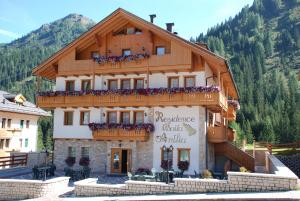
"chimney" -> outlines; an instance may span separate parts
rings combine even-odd
[[[172,28],[174,25],[174,23],[166,23],[166,25],[167,31],[172,32]]]
[[[155,16],[156,18],[156,14],[152,14],[148,16],[150,16],[150,22],[153,23],[154,21]]]

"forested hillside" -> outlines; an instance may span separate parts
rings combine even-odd
[[[297,74],[300,69],[300,0],[255,0],[252,6],[243,8],[241,12],[233,18],[208,30],[207,34],[201,34],[194,40],[208,43],[210,49],[228,59],[232,69],[236,83],[239,88],[241,109],[238,113],[237,120],[238,125],[232,125],[240,131],[240,135],[246,135],[249,142],[251,142],[254,136],[256,140],[261,140],[275,142],[287,142],[300,140],[300,97],[299,84]]]
[[[95,24],[93,21],[81,15],[75,14],[71,14],[63,18],[48,24],[42,25],[40,28],[30,33],[23,37],[8,44],[0,44],[0,89],[14,93],[23,93],[29,101],[34,101],[35,87],[34,77],[32,75],[32,68],[72,41],[77,37],[86,31]],[[48,118],[41,118],[39,122],[39,131],[38,148],[41,149],[47,148],[48,149],[52,149],[52,129],[53,127],[51,118],[47,117]],[[43,85],[43,89],[50,89],[53,84],[44,80]]]

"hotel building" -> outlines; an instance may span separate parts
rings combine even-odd
[[[0,156],[9,156],[11,152],[25,152],[36,151],[37,147],[38,119],[42,116],[51,116],[49,113],[37,107],[32,103],[26,100],[24,96],[20,94],[16,95],[4,91],[0,91],[0,142]]]
[[[228,122],[235,120],[237,107],[238,93],[231,71],[225,59],[211,52],[205,44],[193,43],[179,37],[172,29],[173,23],[167,23],[167,30],[163,29],[153,24],[153,14],[150,22],[140,18],[122,9],[117,9],[85,33],[36,67],[33,71],[39,83],[40,77],[56,81],[55,91],[45,92],[39,92],[37,96],[37,103],[39,107],[54,110],[54,162],[60,170],[66,166],[65,159],[70,156],[76,158],[76,168],[81,157],[89,157],[91,161],[90,166],[94,172],[101,172],[121,174],[143,168],[161,170],[161,163],[167,159],[172,160],[172,168],[176,170],[178,161],[189,161],[189,167],[185,174],[191,174],[207,169],[223,171],[225,162],[229,160],[238,166],[244,166],[250,170],[254,170],[254,162],[253,158],[233,145],[234,131],[228,127]],[[168,147],[172,145],[174,149],[169,155],[162,149],[164,145]]]

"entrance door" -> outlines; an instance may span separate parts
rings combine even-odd
[[[122,149],[117,148],[113,148],[111,151],[111,173],[121,173],[121,167],[122,153]]]
[[[131,171],[131,151],[130,149],[112,148],[111,151],[111,173],[116,173],[121,174],[121,173],[125,174],[129,171]]]

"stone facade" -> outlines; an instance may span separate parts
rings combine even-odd
[[[52,197],[57,196],[65,192],[66,187],[68,187],[69,177],[59,177],[57,178],[56,178],[44,181],[34,180],[28,180],[6,179],[0,179],[0,200],[19,200],[42,197]]]
[[[180,178],[174,179],[175,183],[173,184],[167,184],[158,182],[136,181],[126,181],[125,184],[109,185],[96,183],[97,179],[87,179],[75,183],[75,192],[76,196],[90,196],[113,195],[137,195],[154,194],[177,193],[190,193],[213,192],[245,192],[278,191],[295,189],[297,182],[297,177],[285,177],[272,174],[244,173],[236,172],[228,172],[228,180],[206,179],[202,179]]]
[[[54,163],[58,170],[63,170],[66,166],[65,160],[68,156],[68,147],[73,146],[76,150],[76,162],[73,168],[80,168],[79,163],[81,156],[81,147],[90,147],[89,151],[90,165],[92,172],[106,173],[110,173],[111,165],[111,149],[114,148],[132,149],[132,170],[134,171],[139,168],[147,168],[151,169],[152,163],[153,154],[152,149],[152,135],[147,142],[125,141],[102,141],[88,140],[62,139],[55,139],[54,154]]]

